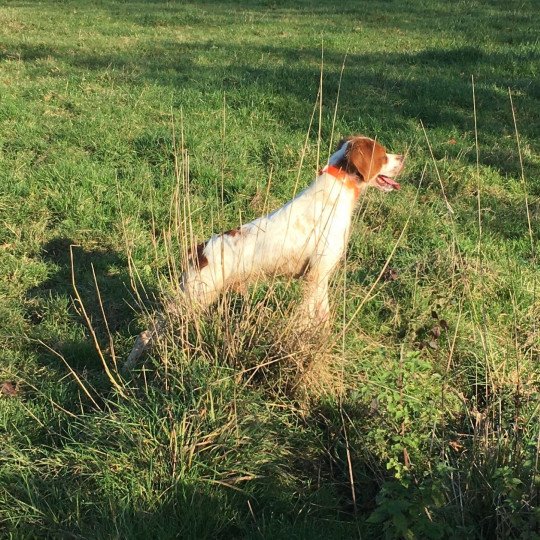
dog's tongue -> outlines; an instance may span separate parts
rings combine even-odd
[[[394,189],[399,190],[401,186],[400,185],[400,184],[391,178],[383,175],[379,175],[379,178],[389,185]]]

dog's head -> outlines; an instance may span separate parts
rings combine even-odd
[[[394,179],[403,168],[404,156],[397,154],[389,154],[384,147],[374,140],[363,136],[354,136],[343,139],[339,142],[336,150],[329,160],[329,164],[339,168],[349,174],[357,176],[360,181],[386,192],[396,189],[400,189],[400,185]]]

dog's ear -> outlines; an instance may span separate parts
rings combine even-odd
[[[377,175],[387,160],[385,149],[374,140],[366,138],[358,138],[350,143],[346,154],[347,162],[347,172],[359,175],[364,181],[368,181],[372,178]]]

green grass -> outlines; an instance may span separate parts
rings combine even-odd
[[[0,9],[0,516],[0,530],[5,537],[164,538],[381,538],[538,538],[540,323],[539,277],[540,153],[540,13],[535,2],[472,1],[280,2],[44,2],[7,1]],[[335,278],[331,296],[335,314],[330,343],[319,353],[296,346],[286,322],[294,308],[295,291],[279,283],[275,296],[256,289],[250,302],[237,297],[153,353],[141,371],[124,381],[112,365],[126,356],[145,318],[137,293],[150,310],[171,276],[170,263],[186,236],[171,230],[171,205],[177,185],[174,159],[180,147],[189,153],[190,182],[180,190],[181,207],[189,199],[193,232],[199,240],[288,201],[296,184],[308,185],[316,169],[318,130],[323,162],[331,139],[356,132],[376,137],[390,149],[409,154],[399,194],[369,193],[362,201],[345,263]],[[74,279],[113,379],[107,375],[73,290],[70,249],[73,244]],[[309,125],[319,88],[323,48],[323,108]],[[98,283],[109,332],[97,296],[92,267]],[[340,88],[334,134],[331,124]],[[393,272],[378,277],[386,262]],[[473,76],[478,129],[475,134]],[[310,133],[301,170],[304,141]]]

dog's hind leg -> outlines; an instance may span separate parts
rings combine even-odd
[[[138,361],[141,356],[151,347],[155,332],[148,329],[144,331],[137,337],[133,347],[126,361],[123,366],[123,371],[128,372],[132,370]]]
[[[189,271],[184,275],[180,295],[165,302],[161,312],[156,318],[150,328],[139,334],[129,355],[123,366],[123,370],[127,373],[133,369],[139,360],[154,344],[157,338],[165,333],[170,324],[172,316],[178,316],[179,310],[183,309],[187,312],[195,313],[199,310],[204,309],[216,301],[222,287],[222,282],[216,283],[216,277],[205,269],[201,272]]]

